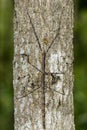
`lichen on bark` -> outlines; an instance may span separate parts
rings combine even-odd
[[[14,13],[14,51],[13,72],[13,76],[14,82],[13,80],[14,90],[14,116],[15,120],[14,129],[17,130],[43,130],[42,109],[42,103],[41,83],[42,67],[41,69],[42,61],[42,53],[44,49],[45,53],[47,50],[45,65],[45,72],[46,70],[45,79],[45,126],[46,126],[45,130],[75,130],[74,121],[73,95],[73,0],[53,0],[55,1],[47,0],[24,0],[18,1],[20,0],[15,0]],[[40,50],[39,42],[40,42],[41,48]],[[29,19],[28,13],[31,17]],[[51,45],[52,41],[54,43]],[[33,27],[32,25],[33,22]]]

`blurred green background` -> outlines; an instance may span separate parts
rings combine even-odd
[[[13,77],[12,70],[13,50],[13,0],[0,0],[0,130],[13,130],[14,121],[13,116],[13,88],[12,81]],[[75,115],[75,120],[76,130],[87,130],[87,0],[76,0],[75,3],[75,19],[74,38],[74,54],[75,58],[74,69],[75,78],[74,87],[74,97]]]

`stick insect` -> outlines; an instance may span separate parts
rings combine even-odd
[[[55,36],[52,40],[47,49],[46,50],[42,49],[40,41],[35,29],[34,25],[31,18],[29,13],[27,11],[27,13],[31,26],[33,30],[33,32],[34,34],[38,45],[42,56],[41,69],[41,70],[37,67],[34,65],[30,63],[29,59],[28,58],[28,63],[37,70],[41,73],[41,86],[34,90],[32,91],[35,91],[40,88],[41,88],[41,104],[42,108],[41,109],[42,113],[42,117],[43,129],[45,130],[46,129],[45,122],[45,95],[46,85],[45,76],[49,74],[49,72],[48,74],[45,70],[46,64],[46,58],[47,54],[54,43],[54,42],[59,35],[60,31],[61,19],[61,17],[59,23],[59,28],[58,26],[57,32]],[[59,93],[60,94],[64,95],[64,92],[60,92],[55,90],[53,90]],[[27,54],[23,54],[21,55],[28,56]],[[21,97],[19,98],[21,98],[25,97],[23,96]],[[52,73],[50,73],[52,76],[53,77]],[[56,74],[60,74],[62,73],[58,73]],[[31,92],[27,94],[33,93]]]

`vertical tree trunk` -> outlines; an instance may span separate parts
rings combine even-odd
[[[14,123],[15,130],[75,130],[74,124],[73,95],[73,39],[73,0],[24,0],[18,1],[20,0],[15,0],[14,23],[14,63],[13,61],[14,66],[13,70],[14,86],[14,109],[15,125]]]

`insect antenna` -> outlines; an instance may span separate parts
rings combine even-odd
[[[34,26],[29,13],[27,10],[27,14],[29,18],[33,31],[36,38],[38,44],[41,52],[42,52],[42,50],[40,42],[38,37]]]
[[[59,22],[59,26],[57,30],[57,34],[56,32],[55,36],[48,47],[46,51],[47,54],[49,50],[54,43],[54,42],[59,35],[61,27],[60,28],[62,20],[62,16],[64,8],[64,6],[60,15]]]

